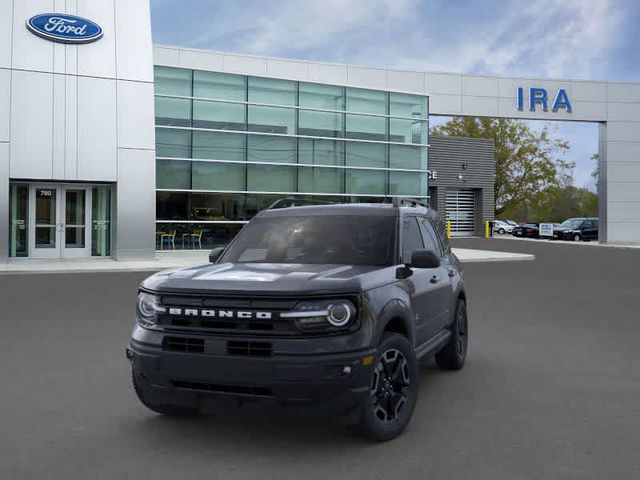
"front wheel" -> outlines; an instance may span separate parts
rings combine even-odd
[[[402,432],[410,421],[417,399],[420,378],[419,367],[413,348],[409,342],[404,336],[394,333],[385,333],[378,347],[374,367],[371,378],[369,396],[364,400],[362,418],[359,426],[362,433],[368,438],[375,441],[386,441],[394,438]]]
[[[468,342],[468,327],[466,303],[463,299],[459,299],[457,304],[456,315],[451,327],[451,336],[448,342],[442,350],[435,355],[436,363],[440,369],[452,370],[460,370],[464,365],[466,359]]]
[[[579,234],[575,234],[573,239],[576,243],[577,242],[581,241],[581,236]]]
[[[500,228],[498,231],[498,232],[500,235],[504,235],[505,234],[505,230],[504,228]]]

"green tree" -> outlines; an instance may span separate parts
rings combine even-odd
[[[533,202],[531,211],[529,213],[529,220],[540,222],[562,222],[568,218],[579,217],[596,217],[598,214],[598,195],[585,188],[579,188],[572,186],[562,188],[550,187],[538,193]]]
[[[532,130],[525,122],[519,120],[467,117],[455,117],[446,123],[435,127],[431,130],[431,134],[493,139],[495,144],[495,184],[496,216],[506,212],[520,212],[524,217],[528,216],[541,191],[550,188],[560,189],[569,186],[572,180],[571,174],[574,164],[565,160],[564,156],[569,149],[569,143],[564,140],[551,137],[546,126],[539,131]]]

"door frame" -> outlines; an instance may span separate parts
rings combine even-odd
[[[28,250],[30,258],[39,259],[82,258],[91,256],[91,204],[92,186],[84,184],[29,183],[28,216],[29,220],[28,231]],[[55,212],[55,236],[56,246],[52,248],[36,248],[35,240],[36,230],[36,193],[37,189],[47,189],[56,191]],[[85,246],[81,248],[69,248],[65,247],[66,225],[66,190],[81,190],[85,192],[84,207],[84,224]]]

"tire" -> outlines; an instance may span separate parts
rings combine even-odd
[[[171,405],[161,405],[152,403],[146,400],[142,390],[138,384],[135,374],[132,374],[132,381],[134,390],[140,401],[143,405],[153,412],[168,416],[179,417],[184,417],[195,416],[200,413],[198,408],[187,407]]]
[[[573,238],[574,242],[578,242],[581,241],[581,236],[579,234],[575,234]]]
[[[405,336],[394,333],[385,333],[378,347],[370,382],[370,394],[363,403],[362,414],[359,429],[364,436],[371,440],[380,442],[390,440],[398,436],[405,429],[411,418],[415,407],[419,390],[420,374],[418,362],[413,348]]]
[[[459,370],[463,368],[466,359],[468,343],[468,328],[466,302],[462,299],[459,299],[456,309],[456,313],[454,321],[451,327],[451,331],[452,335],[449,341],[443,349],[435,355],[435,361],[439,368],[447,370]]]
[[[498,232],[500,235],[504,235],[505,233],[505,232],[504,228],[500,228],[498,231]]]

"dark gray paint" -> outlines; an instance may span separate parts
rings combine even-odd
[[[446,216],[446,190],[471,189],[475,190],[476,208],[475,228],[477,236],[484,234],[484,221],[494,219],[495,202],[494,197],[495,169],[495,149],[493,140],[462,137],[429,136],[429,169],[437,172],[437,178],[429,181],[430,192],[432,196],[430,204],[442,214]],[[462,165],[466,162],[468,166],[467,170],[463,170]],[[458,179],[459,174],[463,176],[462,180]]]

